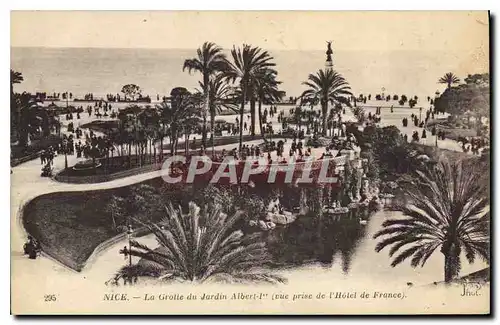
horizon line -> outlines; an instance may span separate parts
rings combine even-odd
[[[14,46],[10,45],[10,48],[26,48],[49,49],[102,49],[131,50],[196,50],[200,47],[186,48],[177,48],[173,47],[169,48],[163,47],[112,47],[90,46],[23,46]],[[256,46],[266,51],[289,51],[312,52],[323,52],[324,49],[283,49],[270,48],[268,49]],[[370,52],[368,51],[376,52],[380,52],[382,51],[369,49],[363,50],[343,49],[339,50],[337,49],[332,52]],[[391,50],[386,52],[410,51],[413,52],[416,50],[396,49]],[[231,48],[220,47],[224,50],[231,50]],[[443,50],[442,52],[447,52]]]

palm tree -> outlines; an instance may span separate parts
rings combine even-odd
[[[221,48],[214,43],[210,42],[205,42],[197,51],[197,57],[195,58],[185,60],[183,66],[183,71],[188,68],[188,72],[197,71],[201,73],[203,79],[201,84],[203,88],[203,93],[205,97],[207,107],[210,108],[209,83],[211,76],[217,73],[217,72],[225,70],[227,62]],[[202,144],[206,147],[206,114],[203,114]]]
[[[200,86],[204,89],[208,89],[209,97],[209,103],[210,123],[212,138],[211,144],[212,146],[212,157],[215,151],[214,146],[214,138],[215,116],[219,113],[224,109],[228,109],[237,112],[238,110],[238,106],[232,100],[234,93],[232,88],[226,83],[225,77],[223,73],[218,73],[215,77],[210,79],[208,87],[205,87],[200,81]]]
[[[239,212],[233,215],[222,214],[218,208],[202,214],[200,208],[191,202],[187,214],[183,213],[181,209],[174,209],[171,203],[165,207],[167,215],[164,219],[157,223],[144,224],[155,236],[160,246],[154,250],[136,241],[132,241],[130,255],[142,258],[134,270],[134,276],[150,275],[163,279],[180,279],[185,281],[202,282],[209,280],[244,282],[264,281],[274,283],[286,280],[273,274],[254,272],[253,268],[257,265],[261,267],[270,260],[266,250],[265,243],[259,240],[259,235],[253,234],[246,235],[240,230],[234,230],[235,224],[241,220],[243,213]],[[117,277],[124,276],[126,269],[118,272]],[[140,270],[141,266],[144,271]]]
[[[184,124],[186,121],[199,113],[196,101],[193,98],[192,94],[186,88],[178,87],[171,90],[171,101],[170,106],[167,102],[163,102],[156,107],[161,113],[161,117],[164,124],[169,126],[169,135],[172,155],[176,154],[177,149],[178,139],[184,128]]]
[[[13,91],[14,84],[20,84],[24,79],[22,75],[22,73],[10,69],[10,88],[11,98],[12,98],[14,94],[14,89]]]
[[[149,147],[150,163],[152,157],[156,163],[156,142],[159,137],[160,129],[160,117],[157,110],[151,107],[146,107],[146,109],[142,111],[139,115],[139,119],[141,120],[141,123],[144,127],[145,134],[147,143],[149,141]],[[153,156],[151,156],[152,152],[152,146],[154,151]]]
[[[14,96],[14,84],[20,84],[24,79],[21,73],[10,69],[10,88],[11,100]]]
[[[17,129],[19,122],[19,109],[14,92],[14,84],[18,84],[22,82],[24,80],[22,74],[11,69],[10,70],[10,97],[11,103],[10,101],[11,109],[11,122],[12,128],[16,127],[16,129]]]
[[[328,103],[334,104],[335,103],[341,103],[350,106],[349,100],[349,96],[352,96],[349,85],[342,75],[332,69],[328,69],[325,71],[320,69],[315,75],[311,73],[308,77],[308,81],[302,83],[310,88],[303,92],[302,97],[312,101],[317,100],[320,102],[322,110],[322,133],[324,137],[326,134],[326,128],[328,109]]]
[[[258,101],[258,114],[260,131],[263,138],[266,140],[263,132],[262,119],[262,103],[271,104],[280,101],[282,93],[279,91],[278,86],[282,83],[276,80],[277,72],[272,69],[265,68],[258,72],[255,79],[255,83],[256,93]]]
[[[131,157],[132,153],[132,144],[136,143],[137,135],[137,122],[136,124],[137,116],[132,107],[128,107],[126,110],[122,110],[118,115],[119,120],[120,120],[118,132],[118,141],[116,141],[122,145],[124,144],[127,146],[128,162],[129,167],[133,166]]]
[[[21,94],[14,94],[15,105],[19,110],[18,131],[19,146],[26,146],[29,142],[29,136],[39,133],[40,128],[44,137],[50,134],[51,125],[55,123],[54,119],[50,116],[46,108],[40,106],[29,93],[24,92]]]
[[[241,152],[243,136],[243,126],[244,106],[248,98],[252,97],[249,90],[257,75],[264,69],[274,67],[276,63],[270,62],[274,58],[267,52],[258,47],[253,47],[250,45],[244,44],[242,48],[233,47],[231,54],[233,62],[228,62],[228,68],[224,75],[233,83],[238,81],[242,94],[241,98],[239,136],[239,149]]]
[[[363,107],[361,107],[357,106],[359,107],[353,107],[352,110],[353,114],[357,120],[360,125],[361,125],[365,122],[366,118],[365,111]]]
[[[298,106],[295,106],[293,113],[295,121],[296,122],[299,129],[299,130],[301,129],[302,121],[303,116],[305,116],[305,112],[303,109],[303,103],[301,99]]]
[[[457,84],[461,81],[460,80],[457,76],[450,72],[448,73],[447,73],[442,77],[438,80],[438,83],[445,84],[447,84],[447,88],[450,89],[452,84]]]
[[[472,263],[477,256],[489,262],[489,174],[486,166],[479,164],[476,159],[462,160],[451,163],[445,159],[441,158],[436,167],[417,172],[418,183],[406,189],[406,193],[411,203],[402,209],[406,218],[388,220],[383,223],[383,229],[375,234],[374,238],[387,236],[378,243],[376,247],[377,252],[388,246],[393,245],[388,255],[393,256],[396,252],[400,252],[393,260],[391,266],[395,266],[412,256],[411,263],[412,267],[424,266],[429,257],[439,248],[444,257],[444,279],[447,284],[459,275],[461,264],[460,255],[463,250],[468,261]]]

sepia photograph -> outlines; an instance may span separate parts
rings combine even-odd
[[[10,162],[11,314],[18,315],[94,314],[99,315],[248,315],[490,314],[490,122],[490,16],[488,11],[10,11]]]

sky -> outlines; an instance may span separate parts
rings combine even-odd
[[[451,70],[463,79],[467,74],[489,72],[489,19],[487,11],[11,11],[11,47],[31,47],[189,49],[192,53],[206,41],[211,41],[226,49],[245,43],[260,47],[271,52],[277,61],[282,50],[326,51],[327,41],[333,41],[335,67],[348,77],[351,84],[365,91],[377,91],[382,85],[394,89],[426,93],[435,91],[437,77]],[[296,88],[309,72],[323,67],[323,53],[313,57],[304,53],[295,56],[297,60],[287,64],[288,69],[280,69],[280,76],[292,94],[300,91]],[[18,67],[31,79],[46,83],[51,70],[41,77],[41,63],[36,63],[31,74],[25,66]]]
[[[361,50],[384,51],[405,50],[444,51],[458,55],[489,52],[488,35],[488,15],[486,11],[307,11],[208,11],[202,12],[187,11],[11,11],[11,47],[58,47],[153,48],[196,48],[209,39],[226,48],[246,43],[272,50],[325,50],[327,40],[333,41],[334,48],[345,50]]]

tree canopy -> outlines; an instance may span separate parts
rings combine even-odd
[[[141,94],[141,89],[138,85],[132,84],[128,84],[123,86],[121,91],[125,96],[125,98],[129,97],[130,98],[135,101],[135,97]]]
[[[438,83],[445,84],[447,85],[447,88],[452,88],[450,87],[454,84],[458,84],[460,81],[460,80],[457,76],[450,72],[448,73],[447,73],[442,77],[438,80]]]
[[[486,73],[486,77],[469,76],[465,84],[461,84],[457,86],[446,89],[441,96],[436,99],[435,104],[436,111],[447,112],[453,115],[461,115],[469,111],[480,116],[485,116],[489,115],[490,103],[490,98],[489,77]]]

